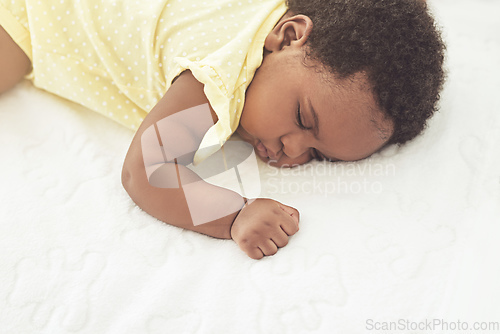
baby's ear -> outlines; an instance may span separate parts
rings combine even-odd
[[[298,47],[299,48],[303,46],[307,40],[312,30],[313,24],[311,19],[307,16],[300,14],[295,16],[284,17],[280,20],[266,38],[264,47],[267,51],[274,52],[279,51],[288,46]]]

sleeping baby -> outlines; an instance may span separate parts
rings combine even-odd
[[[435,111],[444,80],[443,62],[445,46],[424,0],[153,0],[145,2],[132,0],[100,1],[93,0],[55,1],[26,0],[20,1],[0,0],[0,94],[24,78],[31,80],[35,86],[96,111],[135,131],[122,171],[122,184],[134,202],[149,214],[166,223],[218,238],[233,239],[249,257],[256,259],[275,254],[299,230],[299,211],[273,199],[253,197],[209,182],[195,169],[221,153],[223,169],[229,170],[231,136],[237,133],[245,145],[235,146],[236,153],[248,149],[272,167],[293,167],[313,160],[352,161],[364,159],[388,145],[405,143],[420,134]],[[241,183],[242,177],[237,172],[235,178]]]

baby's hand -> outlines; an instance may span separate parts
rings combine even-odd
[[[287,245],[289,236],[295,234],[299,228],[299,212],[294,208],[280,203],[271,199],[265,199],[259,198],[254,200],[249,200],[240,212],[234,221],[230,232],[232,238],[247,255],[253,259],[260,259],[265,256],[274,255],[278,249]]]

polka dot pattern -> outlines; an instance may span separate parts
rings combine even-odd
[[[132,129],[137,129],[148,112],[153,108],[169,87],[173,79],[185,69],[190,69],[198,80],[205,84],[207,97],[223,122],[223,137],[228,137],[236,128],[243,105],[245,90],[262,60],[262,51],[264,40],[277,21],[287,11],[283,0],[220,0],[216,1],[188,0],[56,0],[0,0],[0,5],[9,11],[31,34],[34,83],[38,87],[85,106],[115,120]]]

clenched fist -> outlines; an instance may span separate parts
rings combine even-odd
[[[289,237],[295,234],[299,229],[299,212],[294,208],[271,199],[258,198],[247,202],[234,221],[231,227],[231,237],[246,254],[253,259],[260,259],[265,256],[274,255],[278,249],[287,245]]]

